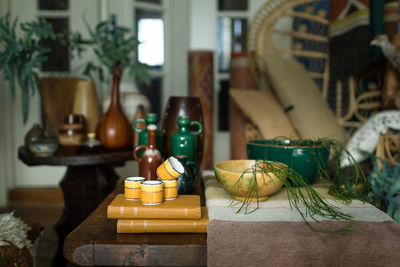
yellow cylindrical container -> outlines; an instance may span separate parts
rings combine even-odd
[[[141,182],[142,182],[146,179],[143,177],[129,177],[124,180],[124,195],[126,199],[131,200],[140,200],[141,198]]]
[[[164,187],[164,200],[173,200],[177,198],[178,194],[178,184],[177,180],[165,180],[163,181]]]
[[[170,157],[162,163],[157,169],[157,173],[158,177],[162,180],[175,180],[179,178],[184,172],[184,168],[182,164],[174,157]]]
[[[141,183],[141,203],[144,205],[157,205],[162,203],[163,199],[163,183],[160,181],[145,181]]]

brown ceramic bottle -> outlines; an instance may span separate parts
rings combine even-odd
[[[106,114],[102,117],[98,127],[97,128],[96,133],[99,139],[104,146],[108,150],[115,150],[124,149],[132,147],[133,143],[133,131],[130,124],[128,120],[125,116],[122,110],[119,99],[119,86],[122,72],[120,66],[119,62],[117,62],[113,70],[113,80],[112,97],[110,106]]]
[[[140,168],[140,176],[146,178],[146,180],[157,180],[158,177],[156,173],[157,168],[162,162],[162,158],[161,154],[157,148],[156,145],[157,126],[153,124],[147,125],[148,139],[148,146],[142,145],[138,146],[134,149],[133,154],[134,158],[139,162]],[[141,157],[138,156],[138,150],[145,149]]]

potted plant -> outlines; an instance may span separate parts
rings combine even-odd
[[[46,54],[51,50],[45,44],[46,39],[59,40],[63,43],[62,35],[54,33],[52,26],[44,20],[19,23],[17,18],[11,22],[10,15],[8,14],[0,18],[0,68],[3,72],[6,79],[9,83],[12,97],[15,101],[16,93],[16,81],[21,89],[22,111],[24,125],[28,118],[30,94],[34,95],[36,91],[40,91],[41,86],[39,76],[39,70],[41,63],[47,60]],[[17,36],[16,32],[17,24],[21,28],[22,36]]]

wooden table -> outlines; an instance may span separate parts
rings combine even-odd
[[[62,216],[55,228],[58,234],[59,239],[57,252],[53,260],[52,266],[65,266],[65,261],[62,252],[65,237],[89,216],[89,215],[114,188],[116,183],[119,178],[114,170],[114,166],[123,166],[126,160],[132,159],[132,150],[110,152],[86,153],[80,153],[76,155],[71,155],[67,154],[60,148],[53,156],[45,157],[41,157],[37,156],[24,147],[20,147],[18,151],[19,159],[29,166],[45,165],[58,166],[67,166],[67,170],[63,178],[60,182],[60,186],[63,192],[65,205]]]
[[[207,234],[116,234],[116,220],[106,219],[106,212],[107,207],[117,194],[123,192],[123,185],[121,182],[117,187],[82,224],[69,234],[65,240],[64,247],[64,255],[70,262],[82,265],[106,265],[113,266],[117,265],[150,266],[207,266]],[[202,203],[204,203],[204,198],[202,194]]]

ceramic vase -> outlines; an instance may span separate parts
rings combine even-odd
[[[101,120],[97,128],[96,133],[100,141],[103,145],[105,149],[110,150],[117,150],[131,148],[133,144],[133,134],[131,126],[128,120],[122,110],[120,102],[119,89],[119,85],[121,77],[121,69],[118,62],[113,70],[113,79],[112,96],[111,103],[108,110]]]
[[[190,121],[189,117],[185,115],[179,117],[177,122],[178,126],[178,132],[170,136],[170,150],[172,156],[185,155],[189,161],[196,161],[196,136],[202,133],[202,126],[199,122],[195,121]],[[197,126],[197,131],[190,132],[189,128],[195,125]]]
[[[214,74],[213,67],[214,63],[213,56],[213,51],[201,50],[189,51],[189,79],[190,95],[193,96],[198,97],[202,107],[204,119],[202,123],[204,130],[204,146],[202,158],[200,165],[201,169],[212,169],[213,165],[213,96]]]
[[[162,158],[161,154],[157,148],[156,143],[157,126],[151,123],[147,128],[148,136],[148,140],[147,145],[140,145],[135,148],[133,152],[134,158],[139,162],[140,172],[140,176],[146,178],[146,180],[157,180],[158,177],[156,171],[158,167],[162,164]],[[139,157],[138,152],[144,148],[143,154]]]
[[[177,121],[179,116],[188,115],[191,121],[198,121],[202,126],[204,122],[203,117],[202,107],[200,103],[199,98],[195,97],[170,97],[167,104],[166,109],[164,113],[162,124],[162,130],[164,143],[164,149],[165,157],[171,156],[170,145],[170,137],[178,131],[178,126]],[[200,165],[203,156],[204,140],[204,132],[196,136],[196,162]]]
[[[100,118],[99,104],[95,87],[93,82],[83,79],[78,81],[76,85],[75,94],[72,106],[72,113],[77,114],[83,115],[86,120],[87,133],[94,133]]]

